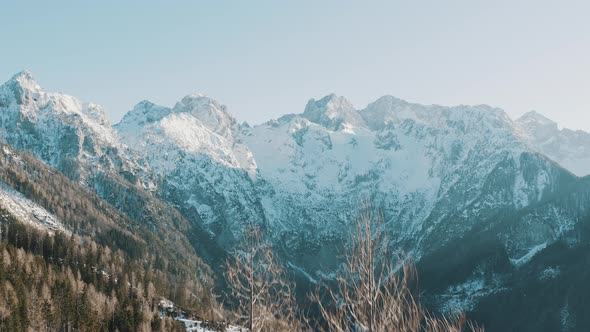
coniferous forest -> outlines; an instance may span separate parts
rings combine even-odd
[[[210,314],[216,300],[212,294],[212,272],[175,228],[162,226],[166,221],[179,223],[180,216],[161,211],[153,219],[162,229],[155,232],[149,218],[139,219],[143,224],[124,215],[97,196],[58,172],[49,168],[27,154],[14,152],[0,156],[0,180],[14,188],[58,217],[70,231],[49,230],[21,222],[8,211],[0,207],[1,250],[0,281],[0,331],[40,330],[57,331],[92,331],[181,330],[185,327],[165,314],[159,305],[162,298],[169,299],[185,311],[205,317]],[[141,217],[153,212],[142,212]]]

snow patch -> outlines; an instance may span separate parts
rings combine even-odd
[[[559,268],[560,267],[548,267],[539,273],[539,279],[544,281],[552,279],[554,279],[560,275],[561,271]]]
[[[39,229],[45,230],[52,234],[56,231],[64,232],[69,234],[69,231],[65,228],[60,220],[41,206],[26,197],[3,182],[0,182],[0,206],[7,210],[20,221],[30,225]]]
[[[477,304],[479,299],[499,291],[503,289],[500,279],[496,276],[494,276],[490,279],[479,276],[475,276],[462,283],[449,286],[439,298],[441,311],[446,314],[456,314],[457,311],[466,312],[474,309]]]
[[[515,266],[520,266],[528,262],[538,253],[547,247],[548,243],[546,242],[541,244],[540,244],[533,247],[524,255],[519,258],[510,258],[511,263]]]

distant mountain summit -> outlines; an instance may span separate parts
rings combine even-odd
[[[121,141],[139,159],[145,161],[152,171],[151,178],[156,179],[156,195],[178,207],[189,219],[201,221],[211,237],[222,245],[227,245],[239,237],[244,223],[253,222],[261,222],[265,220],[254,183],[257,173],[257,165],[249,149],[243,143],[240,138],[241,127],[227,111],[225,106],[210,98],[199,94],[184,96],[172,109],[147,102],[141,102],[115,126]]]
[[[346,98],[331,94],[319,100],[312,99],[308,102],[302,115],[302,116],[312,122],[323,126],[328,129],[335,130],[358,127],[362,128],[366,126],[362,116],[355,110],[353,106]]]
[[[0,127],[3,141],[19,149],[29,150],[52,167],[56,167],[74,178],[91,182],[92,173],[99,171],[123,172],[126,167],[132,168],[132,162],[118,152],[118,139],[105,114],[101,107],[92,103],[86,103],[67,95],[47,92],[38,85],[29,72],[22,71],[0,87]]]
[[[520,117],[515,123],[521,128],[523,133],[522,138],[532,147],[536,150],[546,155],[578,176],[590,175],[590,133],[581,130],[559,129],[557,123],[534,111],[531,111]]]

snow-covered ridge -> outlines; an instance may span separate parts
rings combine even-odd
[[[22,72],[2,87],[3,95],[12,94],[9,105],[17,105],[20,113],[35,121],[44,135],[50,135],[46,123],[37,119],[47,108],[48,119],[58,127],[60,121],[69,122],[59,114],[76,114],[81,120],[77,126],[89,133],[78,137],[94,141],[104,141],[106,146],[127,145],[133,152],[133,156],[121,156],[128,159],[141,158],[159,176],[168,177],[175,173],[174,183],[185,188],[188,200],[204,213],[209,205],[194,201],[188,193],[194,190],[185,177],[194,177],[198,171],[202,180],[197,187],[226,173],[224,168],[243,170],[254,180],[263,179],[278,196],[289,192],[308,197],[327,197],[340,192],[344,197],[354,192],[360,194],[359,186],[367,186],[367,192],[375,191],[397,196],[411,194],[431,206],[454,185],[460,169],[464,169],[470,154],[479,154],[488,159],[488,169],[472,175],[480,181],[495,165],[499,150],[509,152],[518,165],[519,154],[528,149],[524,144],[523,126],[514,122],[502,110],[483,105],[447,107],[435,105],[427,106],[408,102],[386,95],[359,111],[345,98],[332,94],[318,100],[310,100],[301,115],[290,115],[256,127],[241,126],[222,104],[208,97],[197,94],[185,96],[171,108],[143,101],[131,110],[113,130],[100,109],[92,104],[84,104],[69,96],[48,94],[43,91],[28,72]],[[515,182],[515,206],[521,206],[528,201],[528,193],[518,193],[523,187],[523,183]],[[243,183],[238,191],[247,192],[260,191],[253,184]],[[238,201],[271,201],[255,193],[255,197],[241,197]],[[276,214],[278,208],[266,206],[267,214]],[[207,163],[219,165],[207,171],[201,170]],[[12,131],[22,142],[21,132]],[[83,142],[74,146],[83,151]],[[59,155],[49,149],[48,155]],[[60,148],[57,141],[52,148]],[[427,213],[423,206],[418,210]],[[242,183],[239,178],[232,183]],[[85,150],[80,155],[89,155]]]
[[[72,97],[44,92],[27,72],[16,76],[0,88],[0,115],[6,119],[2,124],[2,139],[21,148],[28,148],[54,167],[75,155],[82,170],[88,172],[100,164],[106,170],[115,169],[130,174],[141,183],[153,183],[152,191],[178,208],[191,219],[200,221],[221,242],[230,243],[245,222],[265,222],[284,246],[295,248],[312,243],[324,244],[326,238],[339,238],[356,211],[360,200],[370,198],[376,206],[384,211],[388,226],[400,241],[411,239],[416,254],[432,243],[442,243],[449,237],[462,235],[487,213],[501,209],[523,209],[542,201],[553,188],[561,175],[558,168],[533,151],[548,153],[545,134],[563,136],[564,131],[554,132],[550,121],[532,115],[513,122],[503,110],[484,105],[451,107],[415,104],[390,96],[383,96],[360,111],[345,98],[332,94],[318,100],[310,100],[301,114],[290,114],[257,126],[240,125],[222,104],[204,95],[194,94],[183,97],[172,107],[159,106],[147,101],[140,102],[112,128],[100,108],[92,104],[81,103]],[[515,259],[535,246],[554,239],[541,238],[511,249]],[[549,156],[562,164],[578,151],[558,148],[571,154]],[[133,167],[142,164],[143,173]],[[76,134],[59,136],[70,131]]]
[[[589,133],[561,130],[551,121],[533,112],[514,122],[503,110],[484,105],[451,107],[411,103],[391,96],[384,96],[359,111],[345,98],[331,94],[318,100],[310,100],[300,114],[290,114],[257,126],[240,125],[222,104],[204,95],[194,94],[183,97],[172,108],[141,101],[115,126],[110,125],[99,107],[63,95],[47,93],[26,73],[21,73],[0,88],[0,139],[19,148],[28,150],[47,163],[63,171],[78,167],[82,175],[115,170],[149,189],[155,195],[177,208],[223,248],[235,244],[244,225],[252,222],[263,223],[290,265],[314,280],[333,271],[338,249],[363,200],[368,199],[383,212],[384,227],[392,244],[419,260],[453,240],[468,241],[467,234],[481,226],[494,230],[513,264],[523,264],[574,227],[580,213],[549,199],[570,195],[562,189],[579,180],[553,162],[550,158],[578,174],[583,174],[585,150],[590,148]],[[452,292],[479,294],[483,285],[474,279]],[[585,196],[576,192],[570,205],[590,209]],[[508,227],[496,218],[498,214],[515,216]]]
[[[546,155],[557,162],[562,166],[579,176],[585,176],[590,174],[590,133],[581,130],[559,129],[557,123],[532,110],[516,120],[516,126],[522,140],[528,144],[534,149]]]
[[[122,175],[132,182],[143,181],[142,185],[148,185],[151,181],[148,177],[149,170],[139,164],[134,156],[125,153],[116,132],[109,122],[102,108],[94,103],[80,101],[76,98],[68,95],[48,92],[41,88],[29,72],[25,71],[17,74],[0,87],[0,139],[16,148],[30,151],[47,164],[60,170],[69,176],[90,187],[94,186],[93,177],[98,174],[111,173]],[[139,175],[144,179],[138,181]]]
[[[190,153],[195,156],[203,155],[227,167],[246,169],[253,177],[256,171],[256,164],[248,150],[236,137],[236,132],[240,130],[235,118],[228,113],[225,106],[210,98],[199,94],[184,96],[173,108],[162,107],[146,101],[141,102],[131,111],[115,126],[122,142],[146,158],[151,153],[172,152],[178,150]],[[174,164],[156,162],[153,166],[162,172],[174,167]]]
[[[108,121],[103,109],[98,105],[93,103],[82,102],[74,97],[68,95],[56,93],[49,93],[40,87],[31,74],[26,70],[15,75],[7,82],[0,87],[0,106],[12,109],[14,111],[19,111],[30,120],[34,122],[46,122],[50,120],[47,117],[48,110],[62,116],[66,120],[75,121],[75,118],[79,118],[82,124],[98,138],[112,144],[116,141],[116,137]]]
[[[366,125],[362,117],[349,101],[345,98],[334,94],[331,94],[319,100],[312,99],[308,102],[302,115],[302,117],[306,118],[310,121],[318,124],[332,130],[360,127],[361,128],[366,126]]]
[[[148,102],[141,102],[120,121],[115,127],[122,143],[148,164],[162,184],[159,189],[159,194],[166,197],[194,220],[200,220],[211,228],[216,227],[226,229],[229,234],[238,234],[242,223],[249,219],[263,220],[264,218],[257,205],[256,189],[253,184],[258,174],[257,164],[250,150],[242,141],[241,134],[243,128],[227,111],[225,106],[210,98],[199,94],[184,96],[173,108],[158,106]]]
[[[429,106],[413,104],[386,95],[358,112],[344,98],[331,95],[317,101],[311,100],[303,114],[286,116],[245,130],[244,141],[253,153],[261,176],[274,190],[261,200],[268,217],[278,228],[305,229],[311,226],[315,230],[308,234],[311,238],[336,236],[353,217],[348,211],[355,212],[361,199],[370,198],[375,205],[383,211],[392,230],[399,238],[440,242],[448,240],[435,233],[451,225],[437,225],[456,211],[465,211],[465,220],[455,235],[467,230],[483,210],[490,209],[521,209],[542,199],[551,176],[550,163],[537,163],[533,174],[523,160],[523,154],[531,152],[515,133],[514,123],[504,111],[484,105],[447,107],[435,105]],[[487,182],[502,164],[510,165],[510,176],[506,181],[507,187],[491,188],[490,197],[485,197]],[[296,234],[291,240],[297,242],[302,235]],[[421,249],[415,248],[414,256],[419,257]],[[436,240],[425,240],[436,235]]]
[[[463,126],[461,131],[477,130],[488,125],[498,128],[505,127],[511,128],[512,121],[504,111],[498,108],[494,108],[487,105],[477,105],[473,106],[463,105],[455,106],[425,105],[414,103],[410,103],[392,96],[384,96],[371,103],[364,109],[359,111],[363,117],[373,130],[381,130],[389,124],[399,124],[405,121],[410,120],[417,123],[438,128],[451,127],[455,124],[459,124]],[[484,120],[487,123],[479,123]]]

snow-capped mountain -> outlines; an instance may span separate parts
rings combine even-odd
[[[151,196],[148,191],[154,190],[154,174],[148,166],[121,143],[116,132],[107,119],[101,107],[92,103],[83,102],[73,97],[63,94],[46,92],[33,78],[29,72],[24,71],[14,76],[0,87],[0,140],[19,150],[27,151],[46,164],[57,169],[70,178],[96,192],[100,197],[120,210],[133,220],[151,224],[155,229],[165,226],[186,227],[186,220],[176,214],[173,207],[169,207]]]
[[[530,146],[554,160],[567,169],[579,176],[585,176],[590,174],[590,133],[581,130],[559,129],[557,123],[534,111],[525,114],[516,121],[517,125],[521,128],[523,133],[522,137]]]
[[[472,302],[459,304],[469,311],[479,298],[491,295],[483,291],[506,289],[507,272],[527,265],[535,256],[563,239],[573,239],[581,219],[590,214],[590,187],[576,175],[590,174],[590,134],[558,129],[554,122],[532,112],[513,122],[503,110],[484,105],[451,107],[415,104],[387,95],[358,111],[346,98],[332,94],[318,100],[310,99],[301,114],[290,114],[257,126],[239,124],[222,104],[204,95],[187,95],[172,107],[159,106],[147,101],[140,102],[113,128],[99,107],[68,96],[44,92],[27,72],[20,73],[0,87],[0,139],[19,149],[28,150],[44,162],[81,181],[128,215],[145,209],[129,208],[154,196],[180,211],[198,229],[189,237],[195,247],[204,243],[224,249],[232,246],[246,223],[263,223],[280,253],[309,280],[329,274],[340,265],[337,257],[361,204],[366,200],[383,213],[384,228],[392,244],[428,267],[450,256],[463,274],[431,282],[434,302],[442,308],[460,297]],[[500,273],[492,263],[498,251],[504,264]],[[119,176],[138,186],[125,183]]]
[[[96,104],[83,102],[71,96],[55,93],[49,93],[40,87],[29,72],[24,71],[17,74],[0,87],[0,134],[3,141],[17,148],[30,151],[49,165],[59,169],[70,177],[92,186],[92,176],[97,172],[115,172],[133,181],[130,170],[138,167],[120,151],[117,135],[108,121],[102,108]]]
[[[210,98],[200,95],[190,95],[185,97],[172,108],[162,107],[146,101],[139,102],[116,126],[122,142],[135,150],[140,151],[150,157],[154,144],[171,144],[167,147],[176,147],[180,150],[197,155],[205,155],[228,168],[240,168],[245,169],[253,176],[257,165],[248,150],[240,141],[235,138],[234,131],[239,130],[236,120],[225,111],[225,106]],[[154,164],[158,172],[170,171],[170,165]],[[161,150],[158,152],[168,152],[168,150]]]
[[[317,101],[313,99],[309,101],[302,116],[312,122],[323,126],[332,130],[345,130],[348,128],[361,127],[365,127],[364,121],[361,115],[355,110],[353,106],[346,98],[337,96],[335,94],[331,94]]]
[[[311,100],[302,115],[290,115],[244,131],[244,140],[254,155],[260,175],[273,189],[261,194],[266,216],[283,240],[295,252],[300,264],[307,265],[309,261],[300,253],[309,250],[312,255],[322,243],[328,256],[336,254],[330,249],[330,241],[340,242],[362,199],[368,199],[383,212],[387,226],[394,238],[416,257],[439,247],[455,238],[460,237],[498,211],[517,211],[538,203],[553,193],[555,186],[566,174],[559,167],[541,155],[531,152],[515,133],[515,125],[505,112],[484,105],[449,107],[412,104],[389,96],[383,97],[360,111],[353,110],[345,99],[331,95],[318,101]],[[513,259],[520,259],[543,241],[530,239],[519,241],[507,241]],[[557,217],[544,226],[558,229],[563,226]]]
[[[128,146],[134,153],[149,164],[158,179],[158,193],[162,198],[178,207],[186,215],[194,220],[202,220],[212,237],[218,237],[221,242],[227,242],[239,235],[243,223],[264,221],[264,216],[253,181],[256,177],[256,163],[250,151],[239,138],[240,127],[232,116],[228,114],[224,106],[212,99],[201,95],[190,95],[183,98],[172,108],[163,107],[144,101],[135,106],[116,126],[122,142]]]
[[[202,95],[188,95],[171,108],[142,101],[113,128],[99,107],[62,94],[47,93],[34,81],[30,73],[22,71],[0,88],[3,140],[16,147],[29,150],[49,164],[67,172],[73,167],[83,182],[98,171],[125,174],[180,210],[190,219],[202,225],[211,236],[225,244],[238,235],[244,223],[255,222],[267,224],[274,237],[299,257],[300,264],[306,265],[302,252],[315,250],[318,244],[326,245],[326,256],[333,255],[330,241],[340,242],[358,209],[359,202],[367,198],[382,211],[396,241],[417,257],[463,234],[499,209],[521,210],[535,204],[550,195],[563,175],[559,167],[533,151],[552,152],[551,158],[568,146],[542,144],[552,135],[569,142],[573,139],[570,131],[558,131],[555,124],[535,114],[528,114],[514,123],[502,110],[483,105],[450,107],[415,105],[388,95],[357,111],[346,98],[333,95],[309,101],[302,114],[285,116],[254,127],[239,124],[219,102]],[[512,245],[515,259],[542,243],[541,239]],[[92,182],[89,186],[100,192],[106,185]],[[580,142],[584,143],[584,133],[577,133]]]

